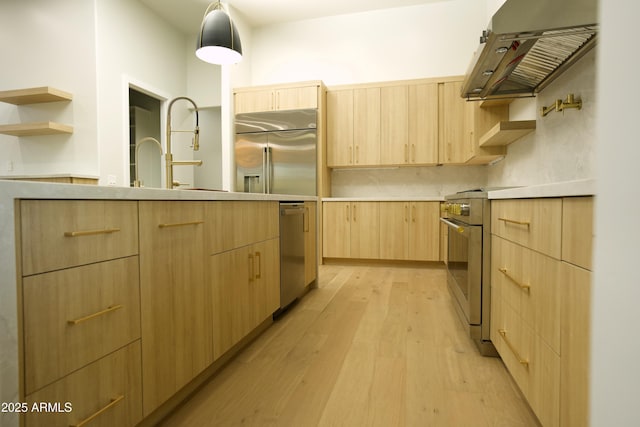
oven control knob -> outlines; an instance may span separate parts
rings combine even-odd
[[[460,212],[459,215],[461,215],[468,216],[470,211],[470,205],[466,203],[463,203],[459,205]]]

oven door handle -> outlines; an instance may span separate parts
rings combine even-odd
[[[465,228],[464,227],[454,223],[444,218],[440,218],[440,221],[452,228],[456,230],[456,231],[460,233],[464,233]]]

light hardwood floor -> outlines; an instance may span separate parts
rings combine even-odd
[[[311,291],[292,309],[235,358],[219,373],[162,423],[164,427],[235,425],[273,426],[537,426],[538,423],[519,393],[500,359],[480,356],[455,314],[446,286],[446,273],[443,267],[351,266],[325,265],[320,267],[318,288]]]

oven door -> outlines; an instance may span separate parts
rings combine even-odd
[[[447,281],[450,289],[457,303],[461,309],[470,325],[480,325],[482,317],[482,225],[469,225],[453,219],[440,218],[442,222],[448,225],[449,229],[448,236],[448,246]]]

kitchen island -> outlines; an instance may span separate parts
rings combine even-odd
[[[0,279],[0,400],[7,410],[0,413],[0,425],[18,426],[20,408],[27,408],[26,425],[53,425],[64,417],[66,425],[85,420],[97,413],[114,421],[113,425],[133,425],[150,415],[245,341],[256,330],[269,326],[271,313],[277,308],[277,291],[279,286],[277,206],[280,201],[315,201],[316,197],[269,195],[207,191],[146,189],[23,182],[0,181],[0,213],[2,220]],[[71,413],[34,415],[31,405],[37,402],[50,403],[49,409],[64,412],[66,403],[71,403]],[[97,383],[123,389],[118,391],[98,389]],[[89,303],[93,308],[79,309],[73,305]],[[101,403],[88,402],[95,397]]]

